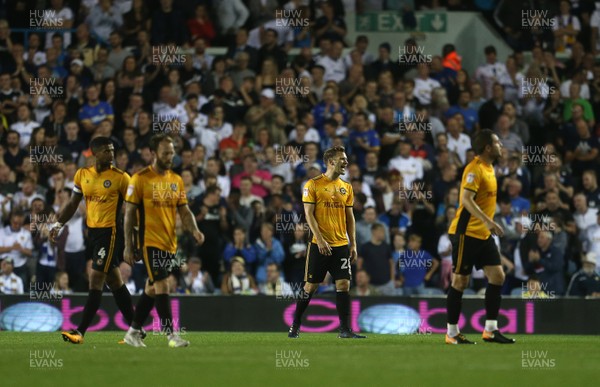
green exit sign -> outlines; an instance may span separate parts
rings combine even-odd
[[[356,32],[410,32],[414,31],[434,33],[438,32],[442,33],[447,31],[447,14],[431,12],[423,13],[416,13],[417,27],[413,29],[406,28],[402,22],[402,15],[395,12],[376,12],[356,15]]]

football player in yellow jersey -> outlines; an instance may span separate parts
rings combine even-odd
[[[76,344],[82,344],[84,334],[95,316],[101,302],[102,292],[105,282],[111,290],[116,302],[126,321],[132,321],[133,315],[133,308],[130,294],[126,286],[123,282],[118,267],[120,262],[123,245],[123,232],[121,216],[121,209],[129,182],[129,175],[113,166],[114,154],[114,146],[108,137],[96,137],[90,143],[90,147],[95,157],[95,165],[80,169],[75,173],[73,193],[69,202],[63,211],[59,215],[56,223],[50,231],[50,238],[54,243],[64,224],[69,221],[77,209],[82,199],[85,198],[87,216],[86,221],[91,248],[93,261],[89,284],[89,295],[84,308],[81,321],[76,330],[62,332],[63,340]]]
[[[127,344],[137,347],[146,347],[142,340],[142,327],[154,304],[160,319],[161,331],[167,335],[169,347],[185,347],[189,345],[189,341],[183,339],[174,331],[169,296],[168,278],[172,260],[175,258],[177,243],[175,231],[176,215],[180,216],[184,230],[191,232],[198,244],[203,244],[204,236],[197,226],[195,217],[189,208],[182,178],[171,170],[175,151],[172,138],[165,134],[157,134],[150,139],[150,146],[154,160],[152,164],[133,175],[127,190],[125,220],[125,239],[124,260],[132,266],[135,262],[133,251],[134,237],[134,227],[139,214],[139,232],[138,239],[141,247],[143,260],[149,276],[143,293],[136,307],[133,321],[124,339]]]
[[[335,281],[336,291],[336,305],[340,322],[340,331],[339,338],[366,338],[351,331],[349,323],[350,305],[349,291],[351,274],[351,266],[357,258],[357,251],[355,229],[355,221],[353,213],[354,196],[351,184],[341,180],[340,176],[346,172],[348,161],[344,147],[338,146],[326,150],[323,157],[327,168],[326,172],[308,181],[303,188],[303,200],[306,218],[313,236],[308,248],[305,272],[305,286],[298,295],[293,323],[288,332],[288,338],[298,338],[302,315],[308,306],[312,296],[329,271]]]
[[[464,168],[461,184],[461,196],[459,206],[448,232],[452,246],[452,256],[453,266],[452,283],[447,296],[447,334],[445,340],[447,344],[475,344],[460,333],[458,325],[461,309],[463,291],[468,286],[473,266],[479,269],[483,269],[488,281],[485,297],[486,319],[484,331],[482,337],[484,341],[507,344],[516,342],[504,336],[498,330],[497,321],[501,300],[501,291],[505,276],[502,268],[499,250],[494,241],[492,234],[502,237],[503,233],[502,227],[492,220],[496,209],[497,183],[493,165],[502,155],[502,145],[497,135],[488,129],[482,129],[476,136],[473,142],[473,147],[477,156]]]

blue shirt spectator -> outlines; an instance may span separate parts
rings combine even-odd
[[[254,245],[256,250],[257,256],[256,281],[260,284],[267,282],[267,267],[269,264],[274,263],[281,265],[285,257],[285,254],[282,243],[274,237],[274,228],[272,224],[268,223],[264,223],[261,227],[261,236],[256,241]]]

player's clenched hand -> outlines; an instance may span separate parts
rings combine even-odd
[[[132,248],[130,246],[126,246],[123,253],[123,258],[125,262],[132,266],[135,264],[135,259]]]
[[[51,229],[49,233],[49,238],[52,243],[56,243],[56,239],[58,236],[62,228],[62,225],[58,223],[55,223]]]
[[[199,245],[201,245],[203,244],[205,239],[204,235],[201,231],[195,230],[192,234],[195,239]]]
[[[330,246],[325,240],[321,239],[319,239],[318,241],[317,239],[318,248],[319,252],[323,255],[327,255],[328,256],[332,254],[332,251]]]
[[[504,233],[503,229],[502,228],[498,223],[491,221],[492,222],[488,222],[487,226],[490,231],[493,235],[498,235],[496,236],[502,237]]]
[[[351,264],[354,264],[356,262],[357,258],[357,250],[355,246],[352,246],[350,249],[350,260]]]

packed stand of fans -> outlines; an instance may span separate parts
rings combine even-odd
[[[48,33],[24,32],[30,15],[26,6],[9,10],[10,21],[0,19],[0,216],[5,226],[0,233],[0,292],[11,293],[27,292],[29,282],[52,283],[61,291],[86,291],[89,269],[84,204],[67,224],[56,245],[48,243],[47,226],[69,201],[76,169],[95,163],[87,143],[96,136],[110,137],[116,146],[115,166],[132,174],[153,162],[148,140],[155,132],[170,132],[177,150],[174,170],[183,177],[191,208],[207,241],[200,247],[177,225],[179,248],[170,279],[173,293],[290,295],[299,290],[303,281],[308,235],[301,198],[303,183],[325,171],[321,155],[330,146],[343,145],[351,161],[344,179],[354,186],[358,256],[353,292],[359,295],[415,295],[447,290],[452,270],[448,225],[456,213],[462,169],[475,157],[470,138],[482,128],[493,128],[504,145],[504,157],[495,167],[498,184],[498,209],[495,220],[503,225],[506,234],[497,241],[507,277],[504,293],[539,283],[539,294],[589,296],[600,294],[596,263],[600,264],[600,191],[598,184],[598,127],[594,119],[600,112],[600,70],[584,35],[555,32],[554,46],[535,40],[529,61],[519,48],[507,58],[498,58],[494,46],[485,48],[485,61],[472,75],[462,69],[460,55],[451,43],[426,63],[411,63],[398,57],[398,46],[415,53],[417,41],[382,43],[371,55],[367,35],[348,41],[343,2],[225,0],[213,1],[132,1],[130,10],[122,7],[128,2],[101,0],[91,8],[61,0],[51,0],[48,7],[65,22]],[[142,289],[146,270],[141,262],[132,267],[122,262],[121,273],[132,294]],[[483,273],[473,272],[472,293],[485,287]],[[227,46],[225,55],[213,56],[205,50],[211,46]],[[564,63],[556,59],[556,49],[564,46],[570,56]],[[328,278],[318,290],[322,293],[335,291]],[[282,19],[299,19],[293,28]],[[600,20],[600,11],[595,11],[592,20]]]

